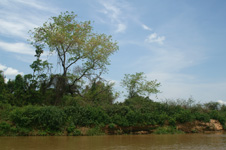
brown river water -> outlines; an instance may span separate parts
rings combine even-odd
[[[123,135],[101,136],[86,136],[70,137],[64,136],[34,137],[0,137],[0,150],[154,150],[169,149],[176,150],[174,149],[183,150],[226,150],[226,134],[184,134],[182,135]]]

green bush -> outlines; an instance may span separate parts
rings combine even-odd
[[[80,136],[81,135],[81,131],[79,129],[75,129],[72,133],[73,136]]]
[[[103,135],[104,133],[101,129],[101,127],[97,126],[93,128],[91,128],[89,129],[86,134],[89,136],[99,135]]]
[[[30,129],[26,128],[22,128],[18,127],[17,130],[17,135],[24,136],[29,136],[31,131]]]
[[[113,123],[111,123],[107,126],[111,129],[114,129],[117,125]]]
[[[133,110],[131,110],[127,113],[126,118],[129,124],[129,126],[135,126],[140,122],[139,118],[140,120],[140,113],[132,111]]]
[[[19,127],[24,128],[36,128],[45,130],[46,129],[55,130],[59,130],[65,123],[66,119],[65,114],[62,109],[59,108],[54,106],[47,106],[43,107],[37,106],[33,106],[29,105],[29,106],[22,107],[18,107],[11,112],[10,115],[10,119],[13,123]]]
[[[220,112],[216,110],[214,110],[209,113],[211,119],[216,119],[217,120],[224,126],[226,122],[226,114],[224,112]]]
[[[174,117],[169,117],[168,122],[170,126],[176,126],[176,118]]]
[[[24,128],[33,127],[37,125],[38,125],[38,120],[40,113],[40,107],[36,106],[32,106],[30,105],[28,106],[22,107],[18,107],[13,110],[10,114],[10,120],[16,125],[20,127],[26,127]]]
[[[63,108],[65,114],[67,118],[66,118],[68,123],[71,123],[75,125],[79,125],[79,124],[81,121],[84,110],[83,107],[79,106],[67,106]]]
[[[65,125],[66,117],[66,116],[63,110],[57,107],[53,106],[48,106],[44,107],[41,107],[40,110],[40,114],[38,116],[38,122],[39,126],[43,129],[55,130],[59,130]]]
[[[195,115],[195,119],[201,121],[205,122],[209,122],[210,120],[210,116],[208,114],[204,113],[196,112]]]
[[[176,118],[177,122],[183,123],[190,122],[195,119],[194,118],[194,117],[190,110],[189,110],[183,109],[185,110],[181,110],[178,114],[174,114],[176,115]]]
[[[67,120],[75,125],[82,126],[89,126],[98,125],[102,123],[106,125],[107,124],[110,122],[110,118],[106,113],[106,112],[101,109],[103,108],[98,107],[94,107],[88,106],[84,107],[84,106],[69,106],[64,108],[64,111],[67,117]]]
[[[120,116],[122,115],[114,114],[116,115],[112,116],[112,121],[113,123],[118,125],[121,126],[129,126],[129,123],[125,116]]]
[[[1,134],[0,135],[4,135],[9,133],[11,128],[11,125],[9,123],[5,122],[1,122],[0,124],[0,128]]]

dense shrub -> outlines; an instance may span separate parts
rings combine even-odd
[[[177,122],[181,123],[190,122],[195,119],[194,118],[194,117],[190,110],[184,109],[185,110],[181,110],[177,115],[176,113],[176,118]]]
[[[205,122],[209,122],[210,120],[210,116],[208,114],[204,113],[197,112],[193,115],[195,115],[195,119],[201,121]]]
[[[16,125],[20,127],[24,127],[26,128],[33,127],[38,125],[38,121],[40,113],[40,107],[36,106],[32,106],[30,105],[28,106],[22,107],[18,107],[13,110],[10,114],[10,120]]]
[[[9,133],[11,128],[11,125],[9,123],[5,122],[1,122],[0,125],[0,135],[5,135]]]
[[[53,106],[46,106],[48,107],[44,107],[40,108],[40,114],[38,116],[38,123],[40,126],[40,127],[45,129],[48,128],[52,130],[58,130],[65,125],[66,117],[66,116],[63,110],[57,107]]]
[[[129,123],[125,116],[120,115],[118,114],[114,114],[116,115],[112,116],[112,122],[117,125],[122,126],[129,126]]]
[[[225,112],[220,112],[216,110],[214,110],[209,113],[211,119],[216,119],[217,120],[224,126],[226,122],[226,116]]]
[[[16,125],[23,128],[33,128],[46,129],[57,130],[59,129],[65,124],[66,118],[65,114],[62,109],[59,108],[54,106],[47,106],[43,107],[37,106],[29,106],[31,105],[23,107],[18,107],[13,110],[10,114],[10,120]]]
[[[89,136],[100,135],[106,134],[102,131],[101,127],[97,126],[93,128],[91,128],[89,129],[86,134]]]
[[[84,107],[84,106],[69,106],[64,108],[64,112],[66,113],[67,117],[67,119],[75,125],[82,126],[91,126],[101,124],[101,123],[106,124],[110,123],[110,118],[106,113],[106,112],[101,109],[103,108],[98,107],[94,107],[88,106]]]

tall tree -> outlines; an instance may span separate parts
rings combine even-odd
[[[48,49],[52,53],[56,53],[58,60],[58,64],[60,64],[62,68],[63,72],[60,76],[57,76],[57,93],[59,94],[57,97],[61,98],[64,93],[69,89],[74,86],[83,78],[87,76],[91,76],[99,72],[106,72],[106,65],[109,65],[109,56],[119,49],[118,48],[117,43],[113,41],[111,36],[103,34],[93,33],[93,28],[90,21],[77,21],[76,19],[77,15],[72,12],[61,13],[58,17],[52,17],[40,27],[34,29],[31,33],[31,43],[34,47],[38,47],[43,49]],[[75,69],[71,69],[73,65]]]

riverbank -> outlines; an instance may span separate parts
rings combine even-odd
[[[211,119],[210,122],[205,122],[195,121],[182,124],[179,124],[175,126],[170,126],[166,125],[162,126],[154,125],[138,126],[122,127],[115,125],[100,126],[92,127],[72,127],[61,131],[57,131],[45,130],[34,130],[30,128],[23,128],[11,127],[9,123],[3,122],[0,125],[0,136],[84,136],[105,135],[121,135],[128,134],[132,135],[153,134],[176,134],[197,133],[224,133],[224,131],[223,127],[218,120]]]
[[[5,103],[0,103],[0,135],[25,136],[32,136],[63,135],[74,136],[85,135],[89,136],[107,134],[107,135],[124,134],[160,134],[191,133],[202,133],[208,131],[218,131],[226,129],[225,127],[226,119],[226,110],[224,105],[220,107],[213,107],[216,103],[211,103],[202,105],[186,103],[180,104],[182,103],[159,102],[155,102],[147,98],[139,97],[127,99],[122,103],[108,104],[102,105],[86,103],[83,101],[74,101],[72,105],[54,106],[26,105],[21,107],[15,106]]]

